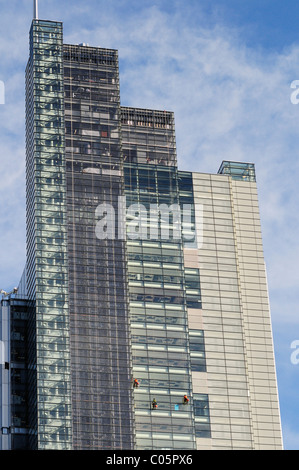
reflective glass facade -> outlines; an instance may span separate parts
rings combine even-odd
[[[6,366],[10,376],[10,422],[11,448],[18,450],[24,450],[28,449],[29,439],[28,378],[28,305],[27,300],[19,296],[15,297],[3,302],[8,306],[9,310],[10,323],[9,327],[10,333],[10,359]]]
[[[63,67],[63,36],[61,23],[33,20],[30,36],[30,55],[26,71],[26,162],[27,184],[27,271],[28,295],[31,302],[29,316],[30,327],[29,348],[30,426],[31,424],[30,447],[41,449],[70,449],[72,440],[70,365],[70,353],[68,291],[66,192],[64,112]]]
[[[255,165],[252,163],[235,162],[227,161],[223,161],[218,171],[218,174],[229,175],[235,180],[248,181],[255,182],[256,180],[255,169]]]
[[[194,449],[196,445],[193,409],[193,402],[184,403],[184,396],[191,398],[192,393],[190,352],[189,347],[187,313],[187,299],[184,287],[185,283],[181,219],[175,212],[179,207],[179,191],[174,132],[173,117],[171,113],[161,113],[165,123],[155,121],[159,112],[124,109],[122,116],[123,153],[130,157],[125,162],[125,191],[127,207],[127,243],[133,366],[133,374],[140,384],[134,389],[135,399],[136,449]],[[157,407],[153,407],[153,400],[157,402]],[[133,120],[136,115],[144,117]],[[163,207],[170,211],[163,213]],[[134,159],[132,155],[132,145],[134,149]],[[127,116],[133,117],[127,120]]]
[[[64,45],[64,68],[67,192],[69,283],[69,308],[71,335],[72,412],[73,420],[73,449],[132,449],[134,444],[133,395],[128,302],[125,241],[119,237],[118,215],[119,199],[123,194],[124,183],[120,131],[120,107],[117,51],[90,47]],[[103,209],[109,206],[115,210],[115,236],[107,238],[99,229]]]
[[[209,399],[207,394],[194,394],[193,398],[194,400],[195,427],[196,437],[199,438],[211,438],[210,414],[209,409]]]

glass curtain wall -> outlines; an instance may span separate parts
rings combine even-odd
[[[26,71],[26,142],[27,218],[27,275],[29,303],[29,373],[30,445],[31,449],[70,449],[72,440],[71,423],[69,335],[68,300],[67,277],[68,279],[66,218],[64,116],[63,70],[63,36],[62,23],[34,20],[30,32],[30,56]]]
[[[156,209],[164,204],[168,208],[179,204],[178,177],[175,165],[175,144],[173,118],[171,113],[158,113],[151,111],[139,111],[126,108],[122,113],[123,150],[125,161],[125,189],[127,209],[127,242],[133,365],[133,377],[139,382],[134,388],[136,435],[137,449],[195,449],[195,437],[193,407],[191,396],[191,369],[188,336],[187,311],[184,284],[183,253],[181,235],[176,233],[176,217],[171,210],[168,218],[158,216],[152,226],[150,218],[152,207],[156,218]],[[164,117],[163,123],[156,121],[157,114]],[[164,154],[164,159],[158,164],[160,154]],[[144,119],[132,119],[142,114]],[[190,401],[184,402],[185,394]],[[181,229],[180,219],[177,226]]]
[[[24,450],[28,449],[28,437],[29,433],[28,420],[28,331],[28,316],[27,301],[18,297],[9,300],[10,306],[10,329],[11,333],[10,354],[11,388],[11,446],[12,450]]]
[[[255,166],[253,163],[235,162],[227,161],[223,161],[218,171],[219,174],[230,175],[233,180],[256,182]]]
[[[118,236],[118,202],[124,191],[120,131],[119,111],[120,107],[117,51],[90,47],[64,45],[65,108],[67,179],[69,292],[71,335],[71,357],[74,449],[134,449],[133,395],[127,287],[125,240]],[[99,228],[106,206],[115,210],[115,218],[109,222],[116,222],[115,233],[100,233]]]

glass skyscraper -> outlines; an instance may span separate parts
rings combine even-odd
[[[1,449],[61,450],[282,449],[282,441],[268,293],[259,218],[255,168],[252,163],[222,162],[217,175],[180,171],[177,164],[174,118],[173,112],[122,107],[120,101],[118,54],[117,50],[63,44],[63,23],[34,19],[30,33],[30,54],[26,72],[26,141],[27,263],[17,293],[3,297],[1,311],[2,378],[1,383]]]

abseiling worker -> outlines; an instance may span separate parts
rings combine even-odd
[[[152,402],[152,408],[155,409],[158,407],[156,399],[154,398]]]
[[[184,404],[188,404],[189,403],[189,399],[187,395],[184,395],[183,400],[184,398]]]

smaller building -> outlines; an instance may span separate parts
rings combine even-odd
[[[1,367],[0,395],[1,399],[0,414],[1,427],[0,444],[0,450],[23,450],[28,449],[28,436],[29,432],[28,411],[28,303],[25,297],[21,295],[11,295],[3,298],[2,297],[0,311],[0,341],[1,349],[0,353]]]

